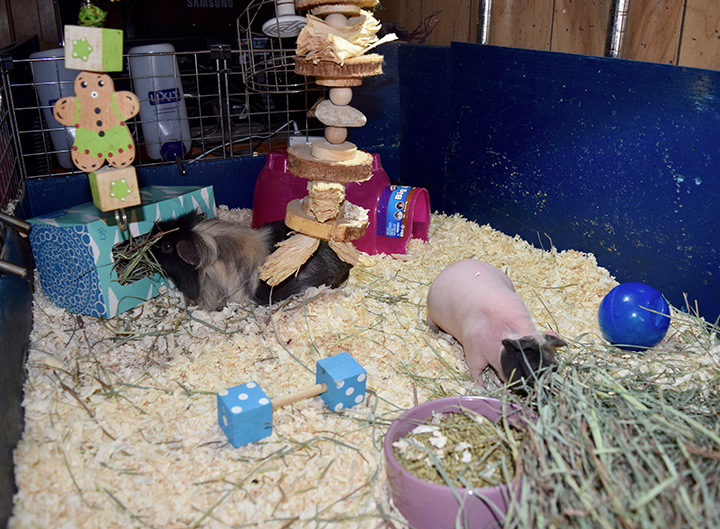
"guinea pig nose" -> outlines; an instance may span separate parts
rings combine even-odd
[[[90,95],[91,95],[92,98],[97,98],[98,96],[98,92],[96,91],[92,91]]]

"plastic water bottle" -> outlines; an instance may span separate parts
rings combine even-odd
[[[128,50],[130,74],[133,79],[134,92],[140,100],[140,110],[139,115],[148,155],[155,160],[174,161],[176,157],[182,158],[191,149],[191,136],[181,82],[174,47],[170,44],[156,44],[134,47]],[[132,54],[144,54],[141,56],[132,56]]]
[[[53,117],[53,107],[56,101],[61,98],[74,96],[74,80],[81,71],[66,69],[64,60],[65,52],[63,47],[34,53],[28,57],[34,60],[31,64],[37,93],[46,123],[50,131],[50,137],[60,165],[67,169],[74,167],[69,153],[75,138],[75,127],[62,125]]]

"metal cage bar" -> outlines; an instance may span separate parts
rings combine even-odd
[[[294,73],[294,58],[295,39],[275,38],[258,33],[252,24],[261,11],[257,2],[251,4],[238,20],[238,50],[233,50],[227,45],[214,46],[209,50],[156,53],[125,53],[123,71],[110,73],[116,91],[129,90],[135,92],[141,102],[158,105],[166,95],[160,89],[144,94],[137,91],[138,82],[149,77],[158,82],[164,77],[156,70],[142,76],[131,74],[130,60],[138,57],[171,55],[175,62],[171,73],[164,73],[181,89],[190,135],[190,147],[180,160],[186,164],[221,158],[258,155],[283,149],[294,139],[322,135],[324,128],[319,121],[307,117],[308,111],[325,93],[323,88]],[[53,177],[82,173],[69,161],[74,135],[73,127],[60,126],[52,117],[52,106],[57,99],[75,93],[71,88],[77,71],[64,71],[64,59],[60,48],[57,53],[35,58],[15,59],[2,66],[0,130],[0,190],[10,196],[17,196],[22,180]],[[135,166],[144,167],[175,163],[174,159],[159,159],[150,155],[151,142],[143,128],[155,119],[144,119],[139,115],[127,122],[137,146]],[[15,82],[6,72],[13,67],[27,72],[20,82]],[[42,98],[39,93],[46,88],[54,89],[55,96]],[[273,8],[276,0],[265,0],[259,3]]]

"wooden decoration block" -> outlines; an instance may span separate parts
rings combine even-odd
[[[64,28],[65,36],[65,67],[69,69],[83,70],[101,72],[123,71],[123,30],[67,25]]]
[[[345,242],[357,239],[364,235],[369,222],[366,210],[345,201],[341,212],[341,216],[335,219],[321,223],[304,211],[303,200],[296,199],[287,204],[285,223],[291,229],[297,232],[308,236],[327,240],[331,239],[341,242]]]
[[[319,160],[331,162],[344,162],[353,160],[357,152],[357,148],[355,144],[345,141],[339,144],[333,144],[324,139],[313,140],[311,152],[313,156]]]
[[[364,114],[360,111],[349,105],[336,105],[330,100],[324,100],[315,108],[315,117],[327,126],[340,127],[361,127],[365,125],[367,120]]]
[[[321,86],[332,87],[349,87],[360,86],[362,83],[362,78],[358,77],[348,77],[344,78],[340,77],[327,77],[317,76],[315,79],[316,84]]]
[[[272,416],[273,406],[270,400],[256,382],[249,382],[231,388],[222,390],[217,393],[217,403],[218,423],[234,448],[259,440],[272,434]]]
[[[313,156],[313,146],[309,144],[296,144],[287,148],[288,158],[287,170],[296,176],[310,180],[319,180],[333,182],[360,182],[368,180],[372,177],[372,155],[368,152],[356,149],[352,158],[344,161],[336,161],[322,160]]]
[[[319,360],[316,367],[316,384],[325,383],[328,390],[320,395],[329,408],[336,412],[356,405],[364,401],[365,397],[367,372],[347,351],[337,355]]]
[[[76,130],[71,156],[74,165],[85,172],[97,171],[106,161],[114,167],[121,168],[130,166],[135,158],[134,140],[126,122],[140,111],[140,103],[136,95],[128,91],[115,92],[113,80],[108,74],[84,71],[76,77],[74,84],[75,97],[65,97],[56,101],[53,110],[53,115],[58,122],[67,126],[74,126]]]
[[[88,174],[94,203],[98,209],[104,212],[141,205],[141,201],[135,168],[131,166],[120,169],[105,166],[99,170]]]
[[[333,411],[338,412],[361,403],[365,400],[367,372],[347,351],[337,355],[322,359],[316,363],[316,384],[285,396],[276,398],[271,401],[257,383],[253,381],[216,392],[218,424],[233,446],[237,447],[257,441],[272,434],[273,411],[287,405],[320,395],[325,402]]]

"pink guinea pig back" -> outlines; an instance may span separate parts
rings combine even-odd
[[[504,380],[500,362],[503,339],[530,336],[541,337],[523,300],[518,296],[509,277],[493,265],[476,259],[464,259],[449,265],[436,277],[430,287],[427,300],[427,324],[451,335],[463,346],[467,365],[474,379],[481,384],[480,374],[490,364]]]

